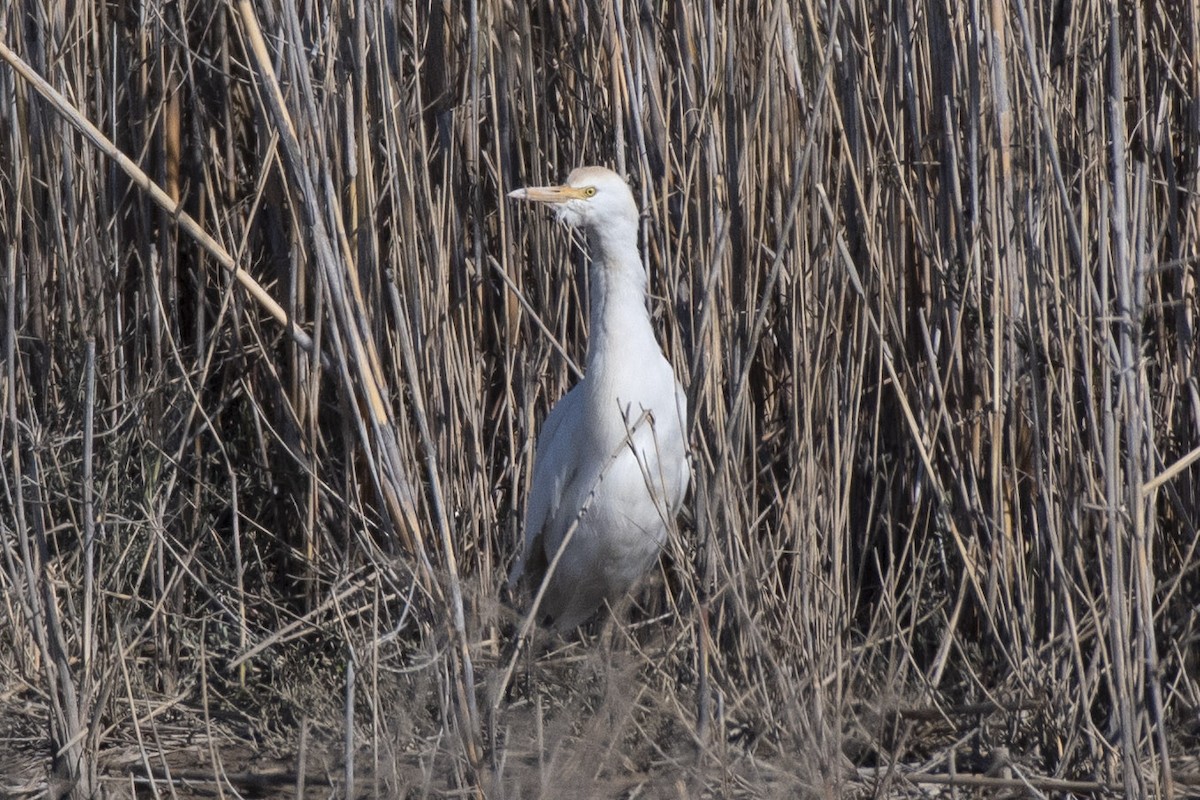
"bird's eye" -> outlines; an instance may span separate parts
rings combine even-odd
[[[585,188],[583,192],[586,197],[590,198],[594,196],[597,191],[595,187],[590,186]]]

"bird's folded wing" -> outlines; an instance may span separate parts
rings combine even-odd
[[[527,498],[523,548],[509,574],[510,588],[521,578],[528,560],[540,543],[547,522],[555,518],[565,489],[578,472],[578,457],[580,442],[576,441],[580,411],[575,409],[582,404],[582,395],[576,387],[561,399],[548,415],[539,434],[532,481]]]

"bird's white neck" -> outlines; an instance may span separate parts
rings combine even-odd
[[[628,353],[645,353],[647,347],[653,346],[652,352],[659,352],[646,305],[646,276],[636,245],[636,232],[627,236],[609,236],[588,232],[590,254],[589,277],[590,308],[587,362],[587,373],[607,367],[627,367]]]

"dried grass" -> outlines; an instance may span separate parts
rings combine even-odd
[[[0,432],[0,665],[0,790],[14,796],[226,792],[311,796],[925,796],[989,790],[1031,795],[1182,796],[1199,784],[1200,392],[1196,346],[1200,27],[1196,7],[1112,3],[681,3],[251,4],[14,3],[0,7],[0,252],[4,275]],[[538,419],[572,383],[586,337],[581,259],[562,230],[504,202],[512,187],[555,181],[579,163],[606,163],[629,176],[642,206],[654,319],[693,406],[694,490],[661,572],[614,627],[572,643],[537,641],[505,680],[516,617],[499,591],[517,539]]]

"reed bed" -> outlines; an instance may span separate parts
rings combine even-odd
[[[1194,4],[1108,2],[582,2],[76,3],[20,1],[0,5],[0,360],[0,791],[9,796],[757,797],[1190,796],[1200,791],[1200,378],[1196,329],[1200,102],[1200,14]],[[640,204],[655,326],[690,398],[694,488],[658,570],[628,608],[566,642],[541,635],[514,658],[520,615],[501,585],[517,546],[538,421],[575,380],[587,336],[583,256],[566,231],[504,196],[519,185],[554,183],[585,162],[627,174]]]

